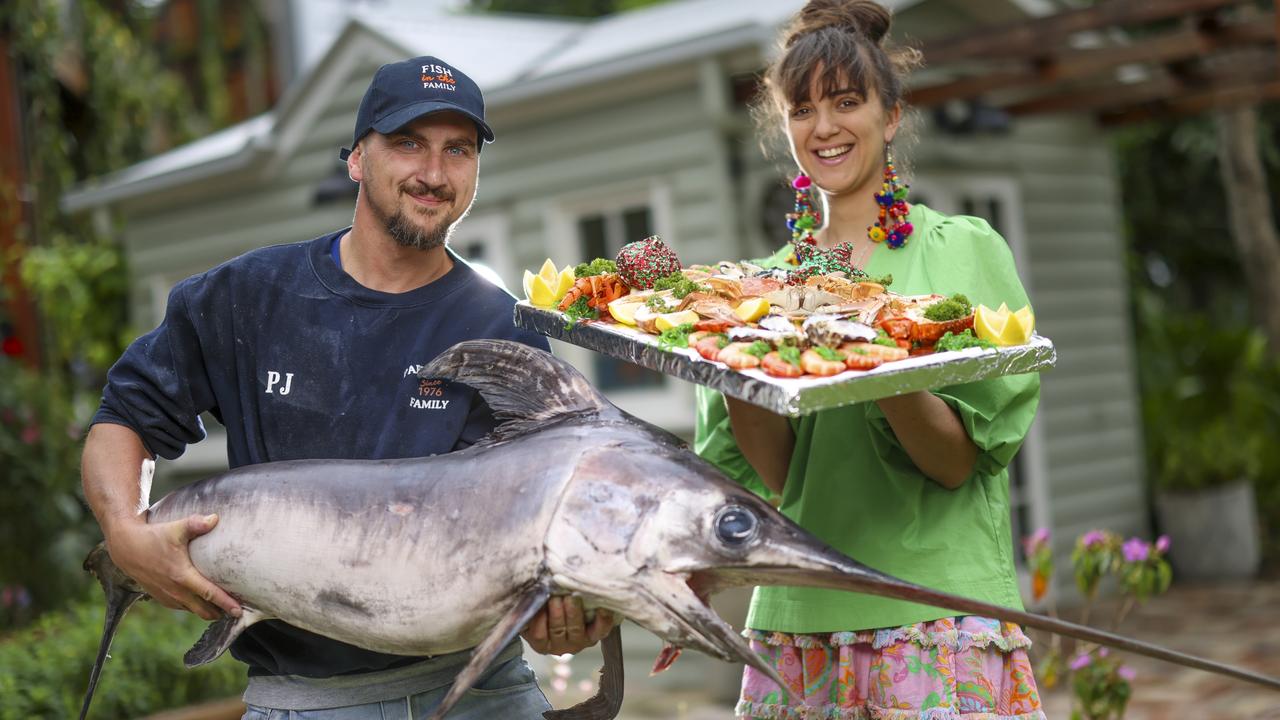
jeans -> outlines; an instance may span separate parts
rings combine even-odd
[[[542,720],[542,711],[549,710],[551,706],[537,685],[533,671],[522,658],[516,657],[491,670],[468,690],[448,714],[448,720]],[[419,720],[428,716],[444,698],[451,687],[447,685],[407,697],[365,704],[316,710],[280,710],[249,705],[241,720]]]

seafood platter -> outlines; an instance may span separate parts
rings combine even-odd
[[[892,278],[873,278],[839,261],[810,260],[800,263],[736,262],[683,266],[661,239],[654,237],[626,245],[614,260],[602,259],[559,269],[549,258],[538,272],[525,271],[525,299],[515,306],[516,325],[708,387],[788,416],[906,393],[1051,368],[1057,359],[1052,342],[1036,333],[1030,308],[1015,310],[972,305],[964,295],[901,295],[891,291]]]

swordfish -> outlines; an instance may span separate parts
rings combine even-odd
[[[218,513],[216,529],[189,543],[194,566],[241,601],[243,617],[215,620],[183,659],[189,667],[213,661],[252,624],[273,618],[365,649],[404,655],[435,655],[476,648],[431,718],[443,718],[552,595],[578,595],[589,611],[609,611],[628,618],[666,641],[654,670],[666,668],[683,647],[753,666],[785,687],[785,683],[708,604],[707,597],[729,587],[763,585],[809,586],[873,594],[1000,619],[1280,689],[1280,680],[1085,626],[932,590],[887,575],[839,553],[695,455],[680,438],[616,409],[567,363],[539,350],[513,342],[482,340],[458,343],[431,362],[420,375],[464,383],[481,393],[500,421],[493,433],[473,447],[437,457],[396,460],[308,460],[247,466],[176,489],[143,511],[150,523]],[[107,619],[81,713],[85,718],[116,626],[143,589],[116,568],[101,544],[84,562],[107,592]],[[573,708],[546,712],[547,719],[576,720],[614,718],[622,703],[621,633],[616,627],[603,642],[604,667],[598,694]]]

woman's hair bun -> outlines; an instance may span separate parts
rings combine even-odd
[[[829,27],[857,31],[878,45],[888,33],[891,23],[891,12],[875,0],[810,0],[799,12],[784,44],[789,47],[799,36]]]

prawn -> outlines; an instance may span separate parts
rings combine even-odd
[[[720,340],[723,336],[716,334],[703,334],[705,335],[690,344],[703,358],[713,361],[717,360],[721,352],[719,344]]]
[[[828,360],[813,349],[807,349],[801,355],[801,369],[806,373],[818,376],[832,376],[845,371],[847,368],[845,360]]]
[[[805,371],[800,367],[798,367],[783,359],[777,351],[773,351],[766,354],[761,361],[761,368],[768,374],[776,377],[787,378],[798,378],[804,375]]]
[[[744,351],[750,345],[746,343],[734,342],[720,349],[716,359],[721,362],[736,370],[741,370],[759,367],[761,363],[761,359]]]

